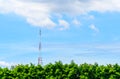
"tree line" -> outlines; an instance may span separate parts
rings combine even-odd
[[[21,65],[23,64],[15,66],[11,66],[11,68],[1,68],[0,66],[0,79],[120,79],[120,66],[117,64],[111,65],[113,64],[103,65],[98,65],[97,63],[93,64],[88,64],[86,63],[78,65],[79,64],[77,64],[73,61],[72,60],[70,64],[64,64],[60,61],[56,62],[54,64],[50,63],[44,66],[31,64]]]

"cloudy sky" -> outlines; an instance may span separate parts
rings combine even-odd
[[[60,60],[64,63],[70,63],[71,60],[73,60],[77,63],[80,64],[85,62],[89,63],[93,63],[97,62],[99,64],[112,64],[116,63],[120,64],[120,31],[120,0],[0,0],[0,66],[8,66],[16,64],[26,64],[31,62],[35,64],[37,64],[37,60],[39,53],[38,48],[39,40],[40,42],[39,35],[39,30],[41,27],[42,33],[41,41],[42,43],[42,48],[41,55],[43,60],[43,64],[52,63],[53,63]]]

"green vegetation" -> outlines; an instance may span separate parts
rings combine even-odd
[[[60,61],[58,62],[54,63],[56,64],[51,64],[51,63],[44,66],[38,65],[37,66],[32,64],[28,65],[29,64],[25,65],[18,65],[14,67],[13,65],[11,68],[12,69],[4,68],[0,68],[0,79],[120,79],[120,66],[118,64],[112,65],[110,64],[105,66],[103,65],[99,65],[96,63],[92,65],[93,64],[86,64],[88,63],[80,64],[81,65],[75,64],[72,60],[70,64],[64,64]]]

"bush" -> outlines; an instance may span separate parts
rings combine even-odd
[[[119,79],[120,77],[120,66],[118,64],[112,65],[110,64],[105,66],[103,65],[99,65],[96,63],[92,65],[93,64],[88,64],[86,63],[78,65],[79,64],[74,63],[74,61],[73,61],[69,64],[63,64],[60,60],[59,62],[55,62],[55,64],[51,64],[51,63],[44,66],[31,64],[23,65],[11,66],[11,69],[5,68],[1,68],[0,66],[0,79]]]

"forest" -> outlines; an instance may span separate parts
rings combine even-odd
[[[60,61],[56,62],[54,64],[50,63],[48,64],[43,66],[39,65],[29,64],[24,65],[20,64],[15,66],[11,66],[11,68],[6,68],[8,67],[4,68],[0,67],[0,79],[120,79],[120,65],[116,64],[112,65],[113,64],[103,65],[98,65],[97,63],[91,64],[83,63],[85,64],[79,64],[79,65],[77,64],[73,61],[72,60],[70,64],[64,64]]]

